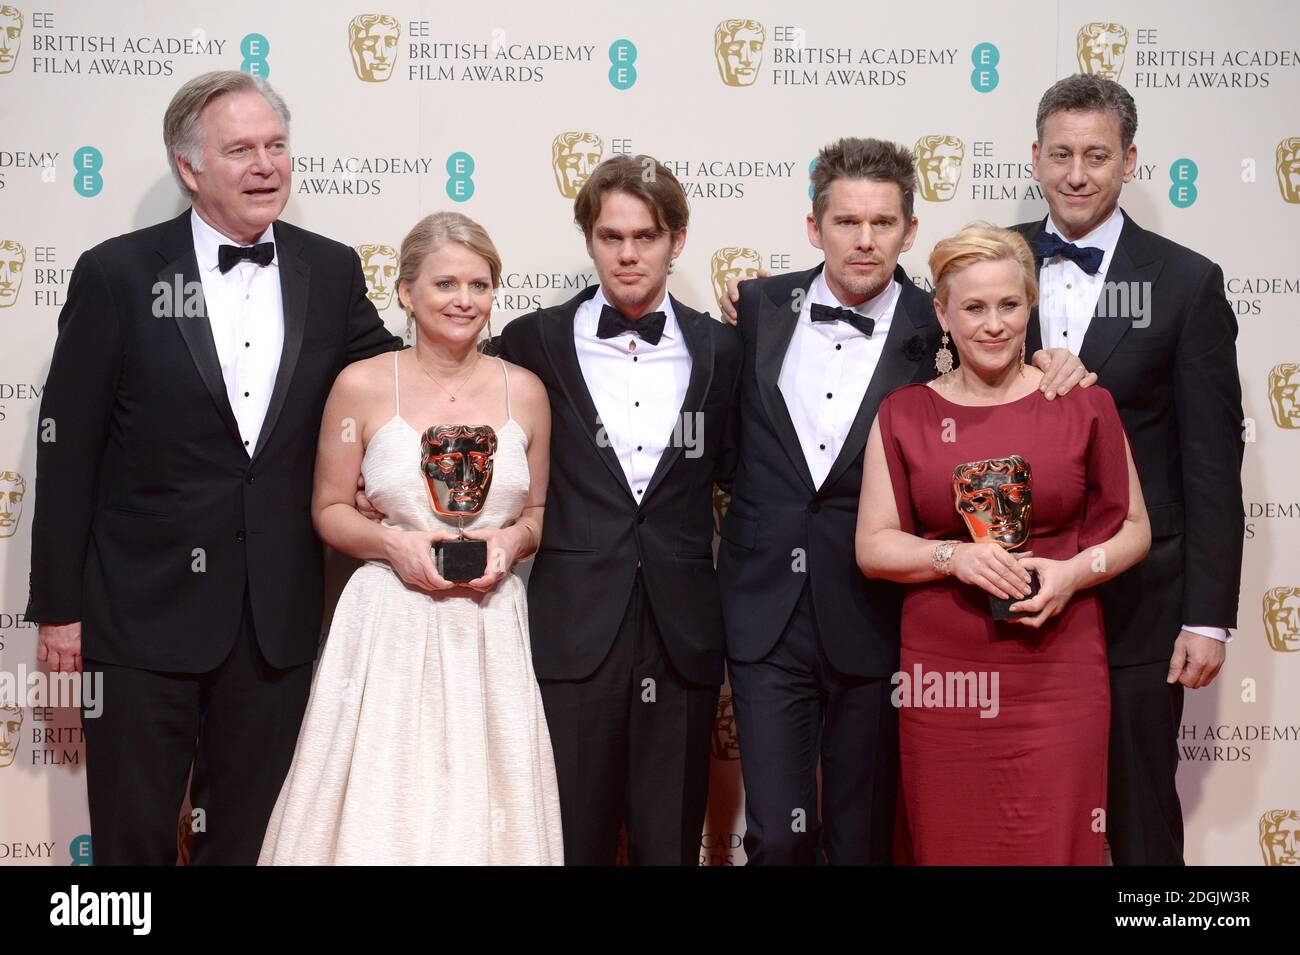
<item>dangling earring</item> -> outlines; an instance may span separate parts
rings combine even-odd
[[[413,325],[413,310],[409,308],[405,310],[407,311],[406,333],[406,340],[409,345],[412,341]]]
[[[953,367],[953,355],[950,349],[947,347],[949,339],[947,332],[943,332],[941,347],[936,351],[935,365],[936,369],[940,375],[945,375],[952,371]]]
[[[1023,373],[1025,365],[1026,350],[1024,338],[1022,339],[1022,343],[1020,355],[1019,377],[1024,377]]]

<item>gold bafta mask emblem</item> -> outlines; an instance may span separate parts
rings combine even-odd
[[[13,71],[20,51],[23,26],[23,15],[20,10],[10,5],[0,5],[0,74],[6,74]]]
[[[727,19],[718,23],[715,29],[715,57],[721,79],[726,85],[735,87],[750,86],[755,83],[761,64],[766,35],[765,27],[757,21],[750,19]]]
[[[20,243],[10,240],[0,240],[0,308],[11,307],[17,300],[21,286],[25,261],[25,249]]]
[[[442,517],[456,517],[475,516],[481,511],[491,485],[497,440],[494,430],[490,426],[436,425],[424,431],[421,447],[421,459],[433,510]]]
[[[1279,186],[1283,199],[1289,203],[1300,204],[1300,137],[1289,137],[1279,142],[1276,153],[1276,172]]]
[[[1267,811],[1261,816],[1259,840],[1266,866],[1300,866],[1300,810],[1288,810],[1276,809]]]
[[[714,252],[711,262],[711,281],[716,300],[720,307],[727,293],[727,281],[733,277],[742,280],[756,278],[762,266],[761,255],[756,249],[742,247],[724,247]]]
[[[1118,81],[1124,65],[1128,40],[1128,30],[1118,23],[1091,22],[1078,30],[1076,55],[1080,72],[1094,74],[1110,80]]]
[[[361,244],[354,248],[360,258],[367,286],[367,295],[377,310],[381,311],[387,308],[393,300],[398,272],[398,254],[395,248],[389,245],[377,244]]]
[[[1265,592],[1263,599],[1263,624],[1270,648],[1279,652],[1300,652],[1300,587],[1275,587]]]
[[[383,14],[360,14],[349,22],[349,51],[356,76],[364,82],[383,82],[390,78],[395,62],[400,36],[400,26],[395,17]]]
[[[0,768],[6,768],[13,764],[21,737],[21,729],[24,719],[24,712],[22,708],[10,702],[0,703]]]
[[[582,131],[568,131],[555,136],[552,147],[552,165],[557,187],[564,197],[573,199],[601,160],[603,152],[603,140],[593,133]]]
[[[915,145],[917,184],[922,197],[930,201],[949,201],[955,196],[960,181],[965,148],[963,141],[954,136],[942,135],[927,135],[919,138]]]
[[[23,499],[26,492],[26,481],[18,472],[5,471],[0,473],[0,539],[10,538],[15,534],[21,517]]]
[[[732,696],[724,694],[719,697],[716,714],[713,741],[713,757],[719,760],[734,760],[739,759],[740,754]]]
[[[1300,363],[1281,363],[1269,371],[1268,390],[1270,407],[1275,424],[1284,429],[1300,429]]]
[[[1028,539],[1031,523],[1032,501],[1030,466],[1020,454],[1007,457],[963,463],[954,470],[953,479],[956,507],[975,543],[993,542],[1007,549],[1019,547]]]

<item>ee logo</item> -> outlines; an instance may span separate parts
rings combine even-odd
[[[816,167],[820,157],[818,156],[811,160],[808,168],[809,170],[810,177]],[[811,200],[814,196],[814,185],[810,182],[808,189],[808,198]]]
[[[457,202],[464,202],[471,198],[474,192],[474,183],[472,178],[475,168],[475,164],[472,158],[468,153],[462,151],[451,154],[446,161],[446,168],[449,178],[446,184],[446,191],[449,198]]]
[[[1198,168],[1193,160],[1186,158],[1182,158],[1175,161],[1170,168],[1171,184],[1169,195],[1171,203],[1178,208],[1188,208],[1197,200],[1198,192],[1195,184],[1198,174]]]
[[[103,163],[102,153],[94,146],[83,146],[74,153],[73,160],[73,185],[76,192],[83,197],[94,197],[102,190],[104,183],[100,173]]]
[[[636,46],[629,40],[621,38],[610,45],[609,54],[611,65],[608,75],[609,81],[614,88],[620,90],[625,90],[634,85],[637,79],[637,72],[634,64],[637,56]]]
[[[269,43],[265,36],[257,33],[250,33],[241,40],[240,48],[243,58],[240,69],[246,73],[264,78],[269,76],[269,65],[265,59],[269,51]]]
[[[986,42],[973,47],[971,58],[974,68],[971,75],[971,83],[976,92],[987,93],[993,91],[997,86],[1000,78],[996,68],[1000,58],[999,50],[994,44]]]

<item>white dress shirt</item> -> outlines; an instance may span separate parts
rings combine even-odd
[[[1072,260],[1060,255],[1044,261],[1039,273],[1040,302],[1039,307],[1040,326],[1044,348],[1066,348],[1073,354],[1078,355],[1096,308],[1123,226],[1123,217],[1118,205],[1110,217],[1087,234],[1073,243],[1078,246],[1100,248],[1104,254],[1101,266],[1095,275],[1088,275]],[[1233,637],[1223,628],[1184,625],[1181,629],[1230,643]],[[1066,238],[1049,215],[1045,228],[1046,232]]]
[[[640,505],[662,454],[672,441],[690,378],[692,359],[682,337],[668,294],[656,310],[666,314],[662,338],[652,345],[630,330],[606,339],[596,337],[601,310],[609,302],[600,288],[595,296],[579,306],[574,319],[574,336],[579,365],[598,414],[598,439],[609,443],[617,455],[633,499]]]
[[[847,308],[835,299],[821,271],[814,279],[804,301],[780,371],[778,383],[816,487],[821,486],[837,458],[863,400],[881,354],[902,289],[894,279],[880,294],[851,309],[875,322],[870,339],[847,321],[812,323],[811,308],[812,304]]]
[[[192,210],[192,232],[206,309],[229,401],[244,447],[250,457],[256,448],[278,372],[284,337],[283,307],[277,257],[265,267],[243,260],[223,275],[218,267],[218,249],[221,244],[242,245],[217,231]],[[269,226],[257,242],[274,242],[273,226]]]

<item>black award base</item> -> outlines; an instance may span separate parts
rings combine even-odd
[[[487,542],[483,540],[461,539],[435,543],[433,550],[433,563],[438,572],[445,580],[456,583],[465,583],[479,578],[485,573],[487,558]]]
[[[1035,614],[1020,612],[1012,612],[1008,609],[1011,604],[1024,600],[1031,599],[1039,593],[1039,578],[1035,571],[1030,570],[1031,581],[1030,585],[1031,591],[1029,597],[1014,597],[1007,599],[1003,599],[990,594],[989,601],[992,616],[995,621],[1005,621],[1011,619],[1031,616]]]

